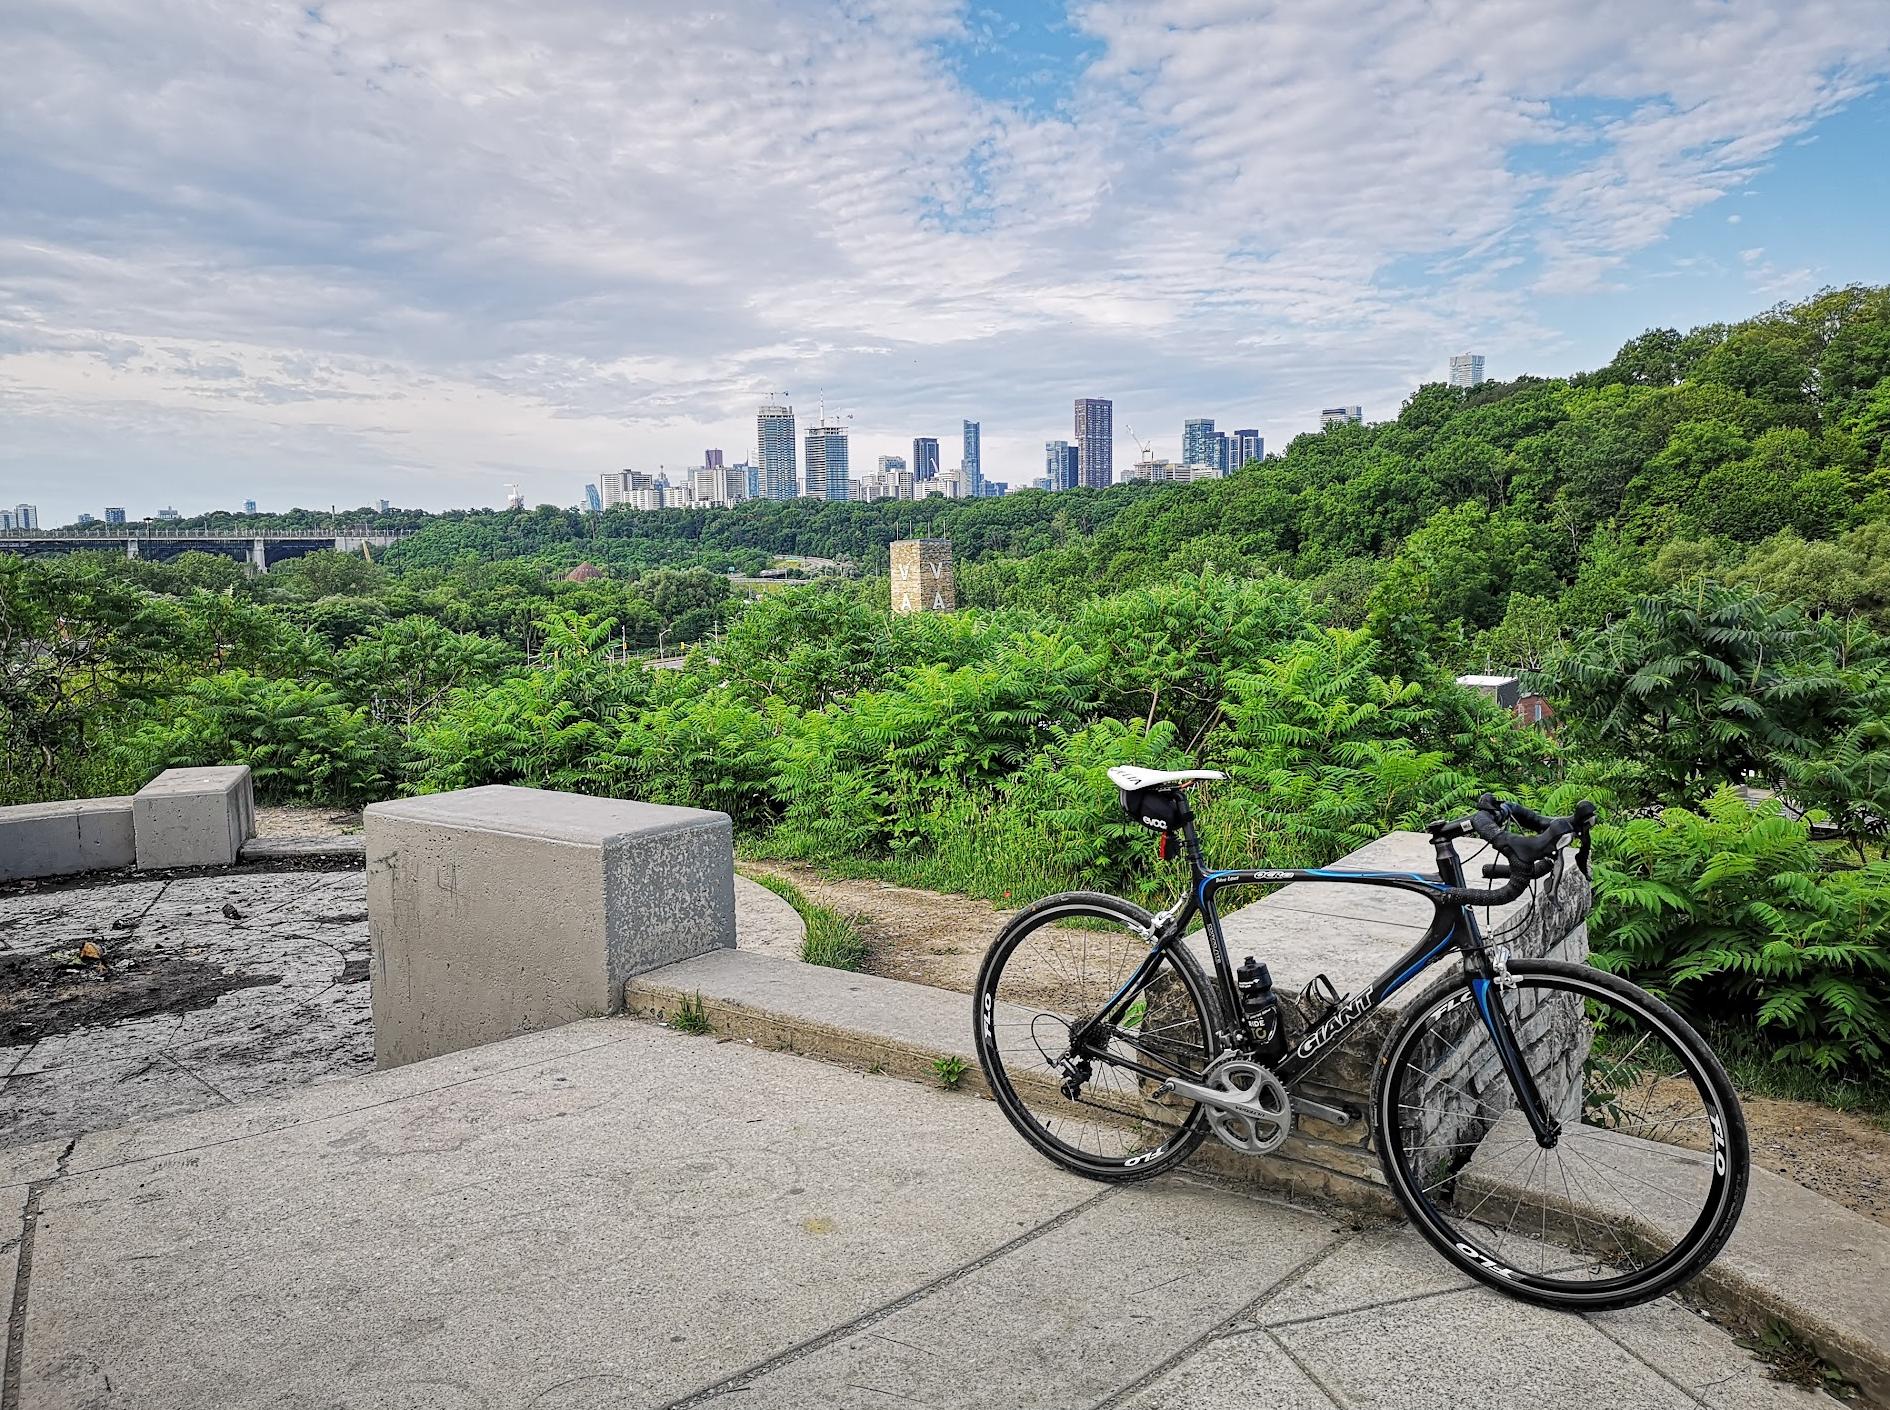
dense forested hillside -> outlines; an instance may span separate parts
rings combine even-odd
[[[728,810],[749,848],[1014,900],[1078,882],[1154,894],[1171,883],[1102,776],[1112,763],[1211,763],[1233,771],[1204,814],[1211,845],[1226,864],[1324,861],[1384,830],[1462,808],[1486,787],[1556,806],[1594,795],[1615,822],[1601,835],[1599,953],[1728,1031],[1760,1032],[1784,1062],[1862,1073],[1890,1044],[1890,723],[1890,292],[1851,288],[1734,325],[1645,333],[1590,375],[1416,392],[1394,422],[1311,434],[1220,483],[915,504],[762,503],[721,510],[584,515],[558,510],[406,518],[422,530],[376,564],[324,553],[258,580],[198,555],[164,566],[102,557],[0,562],[0,719],[6,727],[2,801],[133,788],[166,764],[249,760],[266,795],[342,802],[495,780],[625,794]],[[969,610],[941,618],[892,618],[886,609],[885,544],[913,533],[951,537]],[[869,575],[744,602],[724,576],[781,552],[856,559]],[[1484,667],[1529,672],[1558,711],[1554,736],[1522,727],[1452,677]],[[684,671],[650,671],[624,656],[657,640],[701,642]],[[609,567],[593,582],[565,580],[580,558]]]

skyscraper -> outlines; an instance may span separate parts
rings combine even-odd
[[[881,476],[891,472],[904,472],[907,468],[906,458],[894,455],[881,455],[878,459],[878,468]]]
[[[979,422],[964,420],[963,425],[963,450],[962,467],[966,475],[969,495],[975,497],[981,494],[983,479],[981,471],[981,428]]]
[[[37,508],[32,504],[20,503],[15,507],[13,528],[35,530],[40,527]]]
[[[1106,399],[1076,399],[1074,405],[1074,437],[1078,451],[1079,479],[1084,487],[1107,488],[1113,481],[1113,403]]]
[[[127,521],[126,509],[119,507],[106,507],[104,511],[105,523],[109,525],[124,525]]]
[[[1227,471],[1231,473],[1238,470],[1250,461],[1265,459],[1264,440],[1255,428],[1242,428],[1229,433],[1228,458]]]
[[[1320,413],[1320,424],[1322,430],[1338,425],[1351,424],[1358,424],[1362,422],[1362,408],[1358,405],[1323,408]]]
[[[391,508],[390,501],[385,498],[379,498],[376,502],[376,507],[377,513],[384,515],[390,512]]]
[[[1076,446],[1062,440],[1045,442],[1045,472],[1048,490],[1057,491],[1073,488],[1079,483],[1079,452]]]
[[[1195,418],[1184,421],[1181,462],[1185,465],[1215,465],[1214,438],[1216,434],[1214,420],[1210,418]]]
[[[1450,357],[1449,385],[1453,387],[1470,388],[1485,382],[1484,358],[1481,354],[1467,352]]]
[[[940,467],[939,441],[933,437],[918,437],[913,440],[912,461],[912,471],[916,483],[937,478]]]
[[[587,508],[591,512],[600,512],[603,506],[598,488],[596,484],[587,483],[584,487]]]
[[[723,450],[718,448],[712,448],[705,451],[704,468],[722,468],[724,464],[724,457]]]
[[[806,434],[806,495],[812,498],[843,501],[849,498],[847,430],[844,425],[823,424],[810,427]]]
[[[257,502],[253,499],[247,499],[243,501],[243,512],[247,515],[253,515],[257,513]]]
[[[792,499],[798,494],[795,441],[795,417],[791,405],[762,405],[758,411],[757,423],[758,427],[757,446],[762,497],[773,499]]]

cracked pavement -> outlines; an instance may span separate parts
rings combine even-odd
[[[367,971],[369,944],[363,874],[358,870],[233,873],[145,879],[13,895],[0,902],[0,959],[19,967],[47,957],[74,956],[88,940],[106,952],[108,973],[88,965],[69,971],[76,1004],[101,1019],[0,1049],[0,1148],[270,1095],[308,1082],[368,1071],[374,1062]],[[114,1019],[113,986],[126,992],[149,988],[143,1004],[158,1011]],[[57,1019],[59,1005],[44,1005],[37,1017]]]
[[[1518,1406],[1812,1410],[1836,1402],[1777,1382],[1723,1330],[1673,1301],[1588,1318],[1527,1306],[1466,1282],[1402,1226],[1361,1228],[1343,1217],[1181,1176],[1103,1187],[1056,1170],[1022,1146],[991,1102],[626,1019],[598,1019],[278,1097],[0,1152],[0,1200],[25,1236],[0,1254],[19,1258],[8,1347],[19,1410],[285,1406],[581,1410],[629,1407],[1069,1407],[1073,1410]]]

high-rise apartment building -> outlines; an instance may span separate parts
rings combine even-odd
[[[127,521],[127,511],[122,507],[106,507],[104,511],[105,522],[108,526],[115,525],[124,525]]]
[[[389,500],[385,498],[381,498],[376,500],[376,507],[377,513],[384,515],[391,511],[391,504]]]
[[[166,507],[158,510],[154,518],[160,521],[172,522],[181,520],[182,514],[173,507]]]
[[[253,499],[245,499],[243,502],[243,512],[247,515],[253,515],[257,513],[257,502]]]
[[[981,493],[983,481],[981,466],[981,427],[979,422],[964,420],[963,425],[963,454],[961,466],[966,476],[970,494],[975,497]]]
[[[96,518],[89,512],[82,512],[77,516],[76,523],[82,527],[93,525],[97,522]]]
[[[1079,480],[1084,487],[1107,488],[1113,481],[1113,404],[1110,400],[1083,398],[1074,402],[1074,438],[1078,452]]]
[[[1079,483],[1080,472],[1078,447],[1063,440],[1045,442],[1045,470],[1046,488],[1057,491],[1073,488]]]
[[[716,448],[705,450],[704,467],[723,468],[724,464],[724,454],[722,449]]]
[[[1481,354],[1467,352],[1450,357],[1449,385],[1453,387],[1472,388],[1486,381],[1484,370],[1485,360]]]
[[[761,497],[772,499],[792,499],[800,492],[796,467],[795,416],[791,405],[761,405],[757,415],[757,456],[760,475]]]
[[[0,506],[0,531],[11,530],[16,527],[14,520],[14,511]]]
[[[1184,421],[1181,462],[1185,465],[1213,465],[1215,461],[1214,439],[1216,435],[1214,419],[1210,418],[1195,418]]]
[[[936,478],[940,470],[940,452],[937,437],[916,437],[913,442],[911,467],[915,482],[923,482]]]
[[[1320,424],[1322,430],[1338,425],[1351,424],[1358,424],[1362,422],[1362,408],[1358,405],[1323,408],[1320,413]]]
[[[1264,441],[1257,429],[1245,428],[1228,433],[1228,458],[1227,469],[1230,473],[1238,470],[1250,461],[1263,460],[1265,456]]]
[[[753,463],[743,462],[729,468],[732,475],[738,472],[742,475],[746,488],[746,498],[753,499],[761,498],[761,475],[759,466]]]
[[[625,469],[615,472],[607,472],[599,476],[603,507],[608,508],[618,505],[636,505],[635,496],[640,492],[655,488],[656,482],[649,473]]]
[[[848,440],[846,426],[837,424],[822,424],[810,427],[806,435],[805,493],[807,497],[832,500],[845,500],[849,497],[848,478]]]
[[[700,505],[728,506],[749,498],[747,466],[728,467],[716,462],[696,468],[690,472],[689,484],[693,503]]]
[[[36,506],[20,502],[14,510],[12,527],[16,529],[37,530],[40,526],[38,512]]]
[[[881,475],[896,472],[903,472],[907,470],[907,462],[905,457],[893,455],[880,455],[878,459],[878,470]]]
[[[584,487],[586,508],[591,512],[600,512],[603,506],[598,486],[592,483],[587,483]]]

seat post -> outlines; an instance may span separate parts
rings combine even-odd
[[[1181,820],[1181,828],[1185,850],[1194,875],[1197,877],[1205,873],[1206,869],[1199,843],[1192,809],[1186,806],[1184,794],[1184,810]]]

